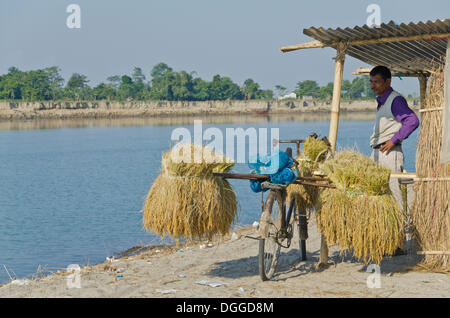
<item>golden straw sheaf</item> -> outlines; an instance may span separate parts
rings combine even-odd
[[[172,149],[162,156],[162,172],[155,180],[148,193],[143,210],[143,223],[145,229],[161,236],[169,236],[176,239],[184,238],[190,240],[205,238],[211,239],[216,234],[224,235],[228,233],[231,225],[237,216],[237,200],[234,192],[227,180],[213,175],[214,172],[229,172],[234,165],[234,162],[229,162],[226,157],[213,153],[207,148],[200,145],[186,144],[178,148],[185,158],[194,158],[195,151],[200,154],[201,162],[195,162],[174,160]],[[214,161],[204,159],[215,157]]]
[[[313,177],[313,171],[316,167],[318,163],[322,162],[325,158],[328,147],[324,141],[313,137],[308,137],[305,141],[303,149],[303,153],[296,157],[298,163],[297,167],[300,177]],[[314,186],[295,184],[291,184],[287,189],[287,202],[290,202],[292,198],[295,198],[295,203],[297,211],[305,211],[314,208],[319,198],[320,188]]]
[[[414,230],[414,235],[419,247],[422,251],[450,251],[450,213],[449,209],[450,193],[450,181],[438,181],[424,182],[419,180],[415,181],[414,190],[415,195],[411,214]],[[435,111],[427,111],[422,113],[420,132],[417,145],[416,172],[418,178],[443,178],[450,177],[449,164],[440,164],[440,156],[442,144],[443,119],[444,93],[444,74],[442,68],[435,68],[428,80],[424,105],[420,105],[423,110],[440,109]],[[450,272],[450,254],[436,255],[426,254],[418,266],[428,271],[445,272]]]
[[[337,188],[335,189],[324,189],[321,194],[317,208],[318,212],[317,221],[319,229],[326,237],[329,243],[338,245],[342,252],[352,249],[354,256],[366,263],[373,262],[379,264],[385,255],[392,255],[398,247],[403,246],[405,217],[402,210],[391,193],[389,187],[390,169],[377,164],[369,158],[359,153],[351,151],[343,151],[337,153],[334,159],[326,160],[320,167]]]

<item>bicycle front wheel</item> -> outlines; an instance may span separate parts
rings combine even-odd
[[[276,271],[276,267],[280,252],[281,246],[278,244],[277,237],[278,232],[281,226],[281,221],[284,214],[282,212],[284,208],[283,201],[280,194],[275,191],[270,191],[265,203],[263,211],[263,216],[259,225],[266,226],[265,234],[259,241],[259,273],[262,280],[265,281],[272,279]],[[274,209],[273,207],[276,200],[277,203]]]

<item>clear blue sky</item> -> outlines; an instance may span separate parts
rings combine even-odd
[[[450,11],[450,0],[431,0],[427,1],[405,0],[386,1],[376,0],[309,1],[293,0],[146,0],[0,0],[0,73],[4,74],[10,66],[17,66],[21,71],[59,65],[65,80],[75,71],[88,76],[91,86],[105,80],[108,76],[130,74],[135,66],[141,67],[149,80],[152,66],[163,61],[176,70],[196,71],[198,76],[210,81],[213,75],[229,76],[240,85],[248,78],[253,78],[265,89],[273,89],[278,83],[292,90],[298,81],[309,79],[316,80],[321,86],[332,80],[334,72],[333,59],[336,50],[330,48],[305,50],[281,54],[279,47],[313,40],[302,33],[303,29],[313,26],[332,27],[351,27],[365,24],[368,14],[365,9],[372,3],[380,5],[382,22],[393,20],[398,23],[405,23],[448,18]],[[73,3],[81,6],[81,29],[69,29],[66,25],[66,7]],[[417,79],[394,79],[393,87],[405,94],[419,91]],[[352,71],[364,64],[348,56],[344,70],[344,79],[353,79]]]

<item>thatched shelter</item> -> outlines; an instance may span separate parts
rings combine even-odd
[[[328,29],[311,27],[302,32],[316,40],[308,42],[279,48],[283,52],[287,52],[304,49],[330,47],[336,49],[334,81],[329,136],[333,152],[335,151],[338,127],[343,68],[346,54],[373,66],[384,65],[390,68],[393,74],[418,78],[420,87],[422,126],[420,133],[417,158],[431,162],[435,166],[426,168],[433,173],[429,175],[420,165],[416,165],[417,173],[401,174],[391,174],[391,178],[413,178],[415,185],[415,203],[411,213],[413,221],[423,219],[422,224],[416,224],[416,236],[422,249],[421,253],[425,255],[425,261],[431,269],[449,270],[450,262],[450,217],[448,201],[450,183],[449,172],[449,123],[441,118],[450,118],[450,88],[449,58],[450,44],[450,19],[405,24],[392,22],[375,27],[365,25],[361,27]],[[441,96],[445,94],[445,98],[427,98],[427,81],[430,76],[439,77],[439,69],[445,76],[445,85],[441,84]],[[328,257],[328,247],[326,238],[322,235],[320,262],[326,265]],[[433,245],[431,241],[436,241],[436,236],[429,235],[439,227],[439,245]],[[370,69],[359,68],[353,75],[367,75]],[[425,136],[434,139],[428,141],[429,147],[420,144],[421,140],[425,143]],[[429,221],[429,217],[439,215],[439,220]],[[433,193],[432,196],[423,197],[425,193]],[[433,124],[425,124],[428,119]],[[427,204],[417,204],[425,200]],[[440,130],[436,131],[436,123]],[[437,250],[427,250],[433,247]],[[433,160],[426,159],[432,156]]]

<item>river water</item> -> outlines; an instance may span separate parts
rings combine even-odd
[[[9,276],[30,278],[41,269],[44,273],[49,271],[64,270],[69,264],[92,265],[103,261],[108,257],[136,245],[167,243],[168,241],[146,232],[142,227],[142,208],[146,194],[160,171],[161,155],[170,149],[172,130],[182,126],[193,132],[193,119],[203,120],[203,130],[212,127],[219,128],[225,137],[226,128],[279,128],[280,140],[303,138],[314,132],[322,136],[327,135],[329,127],[328,114],[303,114],[298,115],[260,116],[193,117],[149,119],[83,120],[50,120],[15,122],[0,122],[0,284],[8,282]],[[368,142],[375,114],[343,115],[339,118],[338,147],[356,147],[366,155],[370,154]],[[248,225],[259,219],[261,194],[252,193],[247,180],[230,180],[239,200],[239,211],[236,225]],[[418,130],[403,144],[406,160],[405,165],[406,171],[415,171],[415,155]],[[237,164],[233,171],[245,173],[249,171],[245,164]]]

